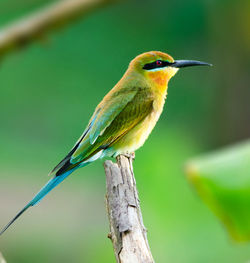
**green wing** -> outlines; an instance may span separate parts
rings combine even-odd
[[[80,163],[88,159],[101,150],[106,149],[123,136],[141,121],[152,111],[153,104],[153,100],[145,89],[134,88],[129,91],[120,91],[110,95],[108,94],[96,109],[85,131],[71,151],[65,158],[52,172],[59,171],[55,174],[59,175],[63,172],[71,169]]]
[[[103,134],[107,128],[126,106],[129,102],[133,100],[133,99],[137,93],[136,89],[130,91],[125,94],[121,92],[115,93],[111,98],[107,98],[105,101],[104,105],[97,108],[96,113],[92,118],[94,121],[91,122],[91,128],[89,132],[89,139],[91,144],[94,144],[97,138]]]

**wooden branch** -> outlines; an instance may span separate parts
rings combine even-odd
[[[147,232],[144,226],[141,213],[138,196],[138,192],[136,186],[136,182],[134,176],[132,164],[132,157],[129,158],[122,155],[117,157],[117,164],[107,160],[104,165],[106,176],[106,185],[107,189],[106,199],[107,209],[110,227],[110,233],[108,236],[112,242],[117,263],[152,263],[154,262],[147,239]]]
[[[77,17],[82,16],[96,8],[101,6],[106,3],[114,1],[116,0],[61,0],[45,8],[19,20],[12,24],[4,28],[0,29],[0,57],[17,48],[22,47],[42,36],[49,31],[56,29],[65,25]]]
[[[1,251],[0,253],[0,263],[6,263],[5,259],[3,257]]]

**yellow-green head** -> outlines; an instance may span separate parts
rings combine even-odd
[[[212,65],[205,62],[196,61],[192,60],[175,60],[169,55],[165,53],[158,51],[151,51],[139,55],[131,61],[129,66],[129,70],[134,71],[143,75],[147,80],[152,80],[155,85],[165,86],[171,78],[175,75],[179,68],[191,66],[204,65]]]

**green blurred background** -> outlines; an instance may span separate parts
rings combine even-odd
[[[165,51],[177,59],[196,59],[214,63],[214,68],[190,68],[181,70],[169,85],[169,93],[165,109],[155,129],[143,148],[137,151],[134,166],[144,219],[152,252],[156,262],[189,263],[246,263],[250,258],[250,244],[236,244],[230,239],[223,226],[198,197],[184,176],[183,167],[187,159],[207,151],[250,137],[250,88],[250,0],[177,0],[137,0],[118,3],[99,9],[56,33],[52,33],[41,43],[34,44],[23,50],[8,55],[0,64],[0,96],[1,100],[0,159],[0,226],[4,225],[39,189],[48,179],[46,175],[68,151],[81,134],[96,105],[120,78],[126,69],[130,60],[140,53],[151,50]],[[29,210],[0,238],[0,250],[9,262],[48,262],[115,262],[111,243],[106,237],[109,229],[105,208],[105,177],[101,160],[76,172],[37,206]],[[37,0],[1,0],[0,5],[0,27],[53,1]]]

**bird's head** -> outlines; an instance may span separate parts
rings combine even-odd
[[[158,85],[162,86],[166,86],[168,82],[177,72],[179,68],[192,66],[205,65],[212,65],[208,63],[192,60],[175,60],[169,55],[165,53],[158,51],[152,51],[141,54],[131,61],[129,68],[136,72],[141,74],[147,79]]]

